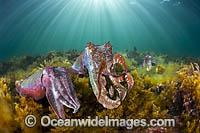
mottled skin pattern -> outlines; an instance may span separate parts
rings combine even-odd
[[[76,95],[72,82],[67,73],[66,69],[63,67],[57,67],[59,68],[52,67],[48,67],[43,70],[39,71],[25,79],[19,82],[16,82],[16,89],[19,93],[20,95],[28,97],[32,97],[36,100],[38,100],[42,99],[45,95],[46,93],[46,96],[53,110],[59,118],[65,118],[63,105],[73,109],[73,113],[76,113],[80,106],[80,104]]]
[[[90,83],[92,87],[94,93],[99,103],[100,103],[106,108],[110,109],[117,108],[121,103],[124,99],[127,93],[127,89],[120,83],[126,81],[127,83],[128,89],[131,89],[134,83],[132,76],[128,73],[128,69],[125,63],[125,59],[121,54],[117,54],[113,57],[111,44],[108,42],[103,45],[95,45],[89,42],[85,49],[72,66],[66,69],[63,67],[54,68],[56,67],[48,67],[42,70],[35,73],[24,80],[16,81],[16,89],[20,95],[28,97],[32,97],[36,100],[40,100],[46,95],[47,98],[53,110],[59,118],[65,118],[63,105],[73,109],[73,113],[77,112],[80,106],[78,99],[71,80],[68,75],[69,72],[73,74],[84,74],[88,73],[89,75]],[[125,71],[125,72],[120,75],[116,73],[114,67],[116,63],[121,64]],[[114,96],[117,91],[118,95]]]
[[[132,76],[128,73],[126,72],[128,71],[127,66],[126,66],[124,57],[120,54],[117,54],[113,57],[111,44],[108,42],[103,45],[94,45],[93,43],[89,42],[86,47],[82,54],[78,57],[76,61],[72,66],[71,68],[68,68],[68,71],[75,74],[84,74],[88,73],[89,75],[90,83],[92,87],[94,93],[99,103],[100,103],[106,108],[110,109],[117,108],[125,98],[127,91],[127,90],[124,86],[119,83],[125,81],[126,81],[128,85],[128,89],[132,88],[132,87],[134,83]],[[125,69],[125,73],[121,74],[122,75],[117,75],[114,70],[114,66],[116,63],[120,63],[123,67]],[[115,88],[118,93],[118,97],[117,95],[114,99],[114,90]]]

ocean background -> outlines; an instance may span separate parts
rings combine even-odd
[[[134,45],[139,50],[152,51],[162,53],[166,53],[175,56],[191,56],[200,57],[200,0],[0,0],[0,61],[6,60],[14,56],[29,55],[37,55],[46,53],[53,50],[60,51],[72,49],[84,50],[84,48],[87,42],[91,41],[96,44],[103,44],[107,41],[111,41],[114,51],[125,51],[125,49],[132,49]]]

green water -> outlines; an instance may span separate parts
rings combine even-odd
[[[155,51],[175,55],[200,56],[199,48],[200,49],[199,41],[200,43],[200,2],[197,0],[170,0],[172,1],[164,0],[16,0],[0,0],[0,60],[4,60],[14,56],[25,55],[33,55],[42,54],[52,50],[61,50],[76,49],[83,50],[87,42],[91,41],[96,44],[103,44],[107,41],[110,41],[113,46],[114,50],[123,51],[126,49],[130,49],[134,46],[141,50]]]

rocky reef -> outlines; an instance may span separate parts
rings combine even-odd
[[[146,118],[147,120],[161,118],[172,118],[176,119],[176,127],[171,128],[167,127],[150,127],[152,128],[144,127],[134,127],[128,131],[157,132],[200,132],[200,74],[198,64],[200,64],[200,58],[195,58],[171,57],[167,55],[158,54],[151,52],[144,52],[138,51],[135,47],[133,50],[121,52],[126,59],[130,72],[134,80],[134,86],[127,94],[126,98],[118,108],[110,110],[103,108],[103,106],[97,102],[90,85],[88,76],[70,75],[76,92],[81,105],[79,110],[77,113],[73,114],[71,110],[65,107],[65,114],[66,118],[76,118],[80,119],[89,117],[94,118],[97,116],[102,119],[107,115],[109,118],[140,119]],[[19,96],[15,89],[15,81],[22,79],[39,70],[48,66],[54,66],[56,67],[61,66],[68,67],[72,65],[76,58],[80,55],[80,51],[72,50],[71,51],[61,52],[52,51],[45,55],[41,56],[29,56],[15,57],[5,62],[0,63],[0,118],[1,116],[0,125],[0,132],[66,132],[71,130],[80,131],[88,131],[90,130],[102,132],[124,131],[128,129],[120,127],[111,128],[111,127],[55,127],[42,127],[39,121],[34,128],[25,127],[24,120],[28,114],[33,114],[39,120],[43,115],[48,115],[52,118],[56,118],[56,115],[50,107],[46,98],[36,101],[30,98]],[[154,57],[156,61],[156,66],[153,66],[150,71],[146,71],[143,65],[143,60],[146,55],[150,55]],[[115,69],[121,69],[119,67]]]

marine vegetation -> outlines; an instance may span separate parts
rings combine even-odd
[[[17,87],[15,82],[35,74],[36,73],[45,70],[45,68],[50,68],[58,70],[59,65],[68,68],[73,67],[74,62],[79,63],[75,60],[80,58],[81,52],[75,50],[59,52],[54,51],[45,55],[16,57],[7,61],[0,63],[0,106],[1,104],[0,113],[0,132],[56,132],[79,131],[94,131],[105,132],[122,131],[161,132],[187,132],[191,133],[200,131],[200,75],[199,66],[200,62],[199,58],[170,57],[167,55],[159,54],[151,52],[139,51],[135,48],[130,51],[120,52],[124,57],[125,62],[127,65],[128,72],[133,78],[134,84],[127,92],[126,97],[117,108],[109,109],[98,103],[98,95],[93,94],[94,88],[91,82],[91,75],[88,69],[86,74],[70,74],[68,75],[72,82],[76,95],[79,100],[80,106],[79,110],[75,113],[70,109],[65,107],[63,112],[66,119],[74,118],[81,119],[90,117],[94,119],[97,115],[100,119],[106,116],[110,118],[139,119],[146,118],[148,121],[153,118],[174,118],[176,121],[176,127],[102,127],[42,127],[39,121],[32,129],[27,127],[24,122],[25,117],[29,114],[33,114],[39,120],[42,116],[47,115],[53,118],[57,118],[57,114],[53,110],[46,97],[39,100],[30,97],[26,97],[19,95],[15,88]],[[152,67],[150,71],[146,71],[146,69],[143,65],[143,62],[146,55],[150,55],[156,60],[156,65]],[[122,64],[116,63],[115,67],[113,68],[116,75],[118,76],[122,73],[127,73]],[[123,87],[128,87],[128,83],[122,83]],[[100,77],[104,77],[104,68]],[[108,88],[111,86],[106,86],[104,87]],[[95,89],[99,92],[99,88]],[[106,91],[111,94],[106,88]],[[62,83],[59,81],[55,83]]]
[[[0,107],[1,105],[0,114],[1,119],[0,122],[0,132],[7,132],[16,131],[17,129],[17,125],[15,120],[12,119],[15,117],[16,117],[14,113],[14,107],[15,107],[11,97],[11,93],[9,87],[8,89],[7,83],[9,83],[9,81],[3,78],[0,78]]]
[[[76,93],[74,90],[73,83],[68,75],[69,73],[76,74],[84,74],[88,72],[93,91],[99,102],[106,108],[110,109],[117,108],[125,98],[127,91],[127,89],[119,83],[126,80],[128,85],[128,89],[132,88],[133,84],[133,80],[131,75],[127,73],[128,69],[125,63],[125,60],[123,56],[117,53],[113,58],[112,51],[112,45],[108,42],[101,46],[96,46],[90,42],[89,42],[86,47],[84,52],[80,55],[72,66],[68,68],[62,67],[54,68],[56,67],[48,67],[35,73],[24,80],[16,81],[16,88],[20,95],[34,98],[35,100],[39,100],[43,98],[45,94],[52,108],[58,117],[63,119],[65,118],[63,105],[70,108],[74,109],[73,113],[77,112],[80,106],[80,104],[77,98]],[[114,67],[117,62],[122,65],[126,72],[118,76],[115,72]],[[119,96],[117,96],[116,100],[113,100],[106,95],[107,93],[106,86],[110,86],[109,91],[109,96],[114,97],[114,89],[118,90]]]

